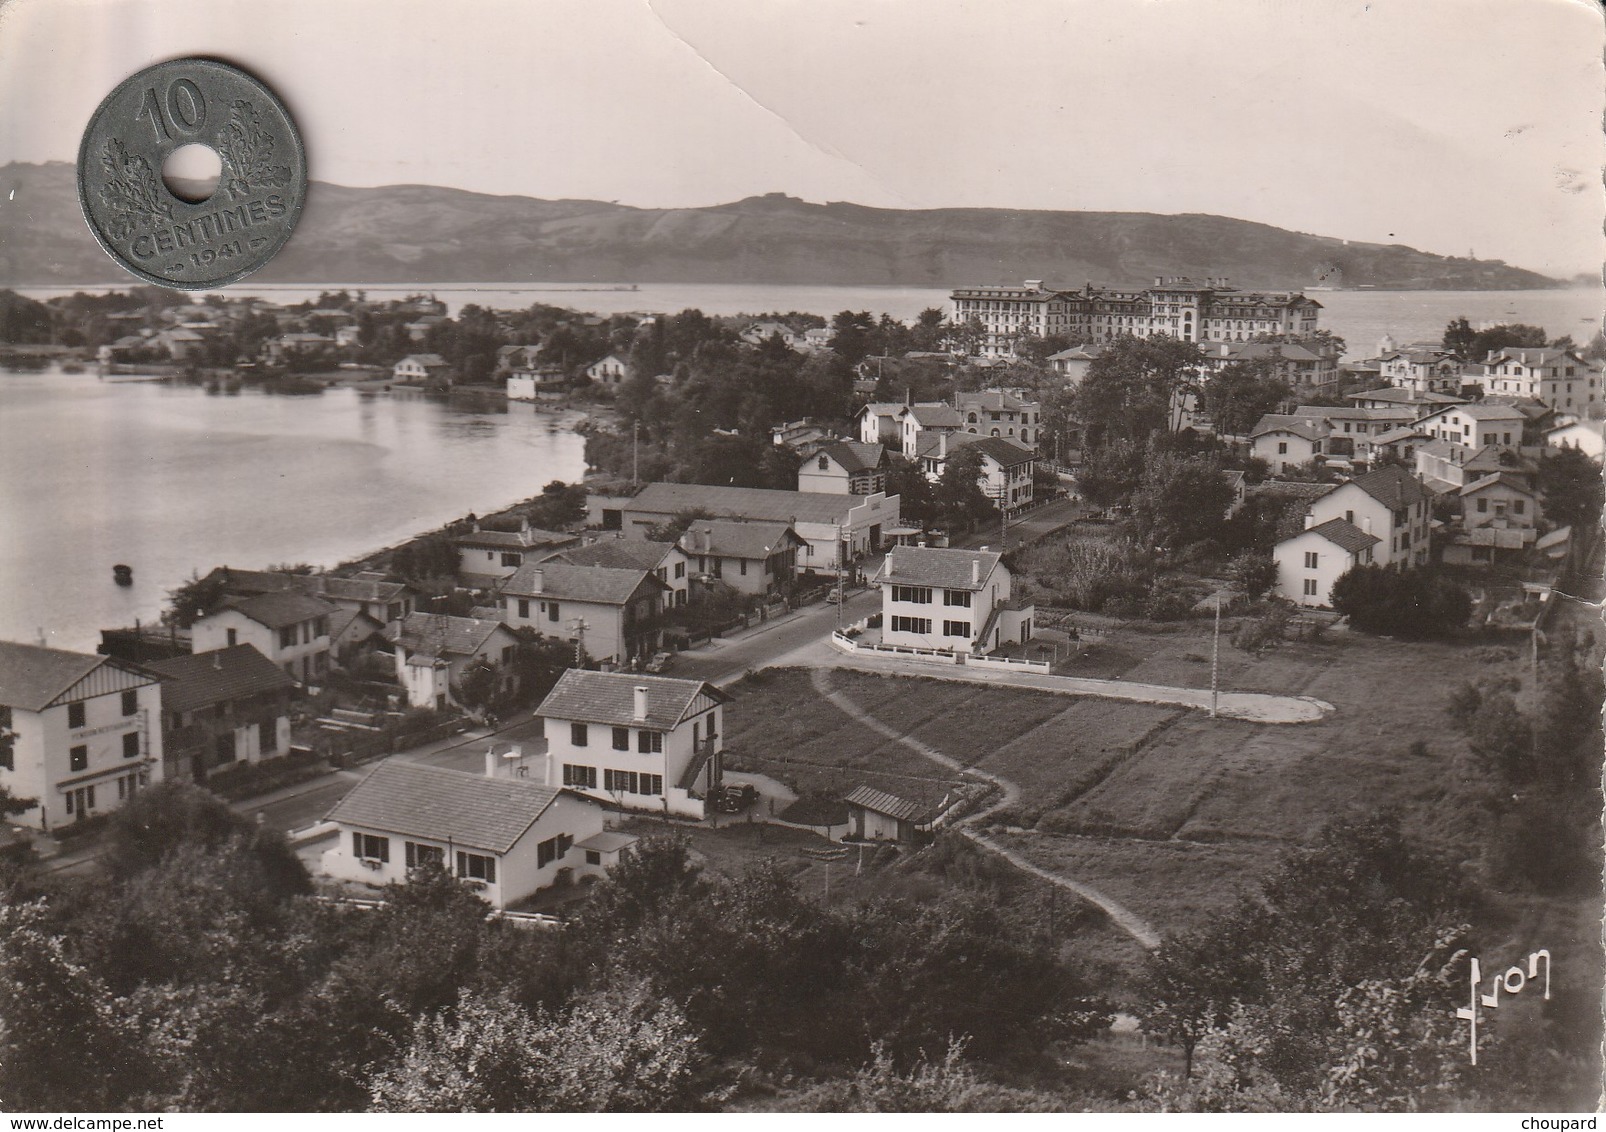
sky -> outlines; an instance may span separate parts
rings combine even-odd
[[[95,104],[128,74],[165,59],[201,53],[239,63],[280,93],[302,130],[314,179],[349,185],[432,183],[498,194],[599,199],[646,207],[695,207],[776,191],[807,199],[903,208],[980,207],[1216,213],[1319,234],[1495,259],[1559,276],[1599,271],[1603,257],[1603,18],[1593,0],[271,0],[0,0],[0,161],[72,160]]]

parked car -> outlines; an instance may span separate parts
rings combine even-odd
[[[759,794],[755,786],[748,784],[732,785],[724,786],[717,801],[718,811],[725,813],[737,813],[743,811],[758,800]]]
[[[646,672],[654,674],[662,673],[672,663],[673,653],[665,651],[661,651],[654,654],[645,666]]]

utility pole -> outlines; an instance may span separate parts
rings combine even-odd
[[[1221,625],[1221,600],[1218,592],[1215,603],[1215,615],[1211,672],[1211,692],[1210,715],[1212,719],[1217,718],[1219,694],[1218,687],[1220,633]]]
[[[585,655],[584,644],[584,637],[587,626],[585,618],[576,618],[569,626],[576,636],[575,645],[575,668],[583,668]]]
[[[843,605],[845,594],[847,546],[843,533],[841,525],[837,524],[838,570],[838,581],[836,586],[837,628],[841,629],[843,625]]]

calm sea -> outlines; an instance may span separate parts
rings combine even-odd
[[[68,648],[93,648],[99,629],[156,617],[168,588],[223,562],[248,569],[286,561],[331,565],[475,510],[484,512],[529,496],[552,479],[576,480],[583,472],[583,444],[567,420],[514,404],[509,411],[472,411],[405,393],[373,394],[334,389],[317,397],[213,396],[198,388],[50,372],[0,374],[0,639],[47,640]],[[946,301],[946,291],[919,288],[762,286],[705,284],[643,285],[635,291],[552,285],[382,287],[332,284],[325,288],[250,286],[228,290],[292,303],[340,287],[377,294],[430,290],[456,311],[465,303],[516,309],[540,302],[599,313],[672,312],[694,306],[708,313],[866,310],[905,319]],[[1347,339],[1352,356],[1371,356],[1384,333],[1402,343],[1438,339],[1446,322],[1462,314],[1474,321],[1522,321],[1584,341],[1601,326],[1602,293],[1591,289],[1505,292],[1321,292],[1322,324]],[[135,585],[121,589],[110,582],[114,562],[135,567]],[[29,289],[38,298],[77,288]]]
[[[295,561],[330,566],[474,511],[483,513],[531,496],[552,479],[577,480],[584,472],[583,441],[572,429],[575,418],[537,412],[527,404],[474,412],[408,393],[371,394],[337,388],[318,396],[214,395],[199,388],[47,371],[0,374],[0,639],[35,641],[93,651],[100,629],[156,619],[168,589],[220,563],[251,569]],[[111,578],[116,562],[134,567],[134,586],[118,588]]]
[[[500,309],[523,309],[536,302],[599,314],[676,312],[693,307],[714,315],[801,311],[829,316],[845,309],[910,320],[927,307],[945,308],[949,291],[929,288],[866,286],[851,287],[730,284],[642,284],[637,290],[609,289],[607,284],[469,284],[394,286],[332,284],[316,287],[247,284],[227,290],[228,295],[255,295],[286,304],[316,298],[321,290],[364,290],[373,297],[432,292],[455,313],[467,302]],[[1581,343],[1600,329],[1606,293],[1595,287],[1537,291],[1353,291],[1308,293],[1324,305],[1320,325],[1346,339],[1351,357],[1375,356],[1378,341],[1387,333],[1399,344],[1440,340],[1445,324],[1462,314],[1474,323],[1518,321],[1545,327],[1554,338],[1568,333]],[[85,288],[33,288],[23,292],[41,298]]]

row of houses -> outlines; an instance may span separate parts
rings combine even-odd
[[[1330,608],[1331,590],[1338,578],[1355,567],[1373,564],[1401,568],[1424,566],[1435,559],[1449,565],[1530,568],[1536,550],[1549,558],[1565,554],[1571,534],[1567,528],[1552,529],[1546,522],[1537,462],[1516,449],[1493,444],[1477,449],[1459,447],[1442,457],[1437,446],[1452,447],[1439,440],[1419,451],[1417,473],[1399,465],[1384,465],[1339,485],[1297,485],[1308,488],[1302,531],[1276,544],[1277,594],[1303,607]],[[1435,505],[1450,516],[1444,521],[1433,520]],[[1422,473],[1424,466],[1440,472],[1442,477]]]
[[[1463,397],[1505,396],[1538,402],[1559,413],[1586,415],[1602,401],[1603,372],[1569,347],[1509,347],[1489,352],[1482,361],[1467,361],[1448,350],[1426,344],[1399,348],[1385,337],[1377,359],[1378,375],[1392,387],[1418,394],[1430,393]]]

